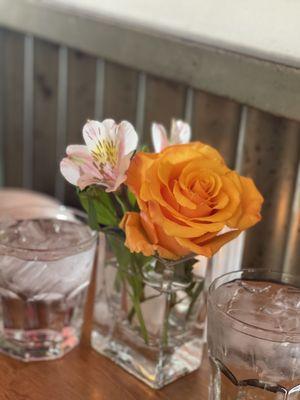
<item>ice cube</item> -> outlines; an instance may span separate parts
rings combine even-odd
[[[251,281],[240,281],[240,286],[246,290],[247,291],[253,294],[261,293],[265,293],[270,291],[271,287],[271,285],[267,283],[263,282]]]
[[[53,292],[51,293],[46,293],[39,294],[29,299],[32,301],[42,301],[48,303],[56,302],[59,301],[63,300],[64,296],[62,294]]]
[[[74,222],[51,219],[38,219],[36,220],[26,220],[20,221],[16,224],[10,225],[4,230],[5,234],[0,235],[0,244],[9,245],[12,247],[35,250],[54,250],[66,248],[79,244],[89,239],[91,235],[89,228],[82,224]]]
[[[5,253],[0,256],[0,286],[28,298],[44,293],[58,293],[66,295],[89,281],[95,246],[80,252],[79,244],[91,237],[91,233],[88,227],[82,224],[74,222],[48,219],[43,220],[27,220],[21,221],[5,230],[5,239],[0,237],[0,243],[7,247]],[[40,250],[46,250],[50,254],[43,262],[43,254]],[[24,257],[16,253],[16,248],[23,249]],[[55,255],[55,250],[60,250],[59,258]],[[64,249],[67,249],[64,256]],[[75,250],[70,252],[70,248]]]
[[[274,304],[280,308],[283,309],[289,310],[294,309],[292,310],[300,311],[300,290],[295,287],[287,286],[278,290],[278,291],[274,297]]]
[[[25,220],[18,224],[18,237],[19,245],[24,248],[28,248],[41,249],[43,248],[43,244],[47,238],[47,232],[39,222],[34,220]]]

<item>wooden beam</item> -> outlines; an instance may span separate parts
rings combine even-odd
[[[104,19],[94,18],[83,15],[77,15],[68,10],[58,10],[53,7],[46,7],[43,3],[26,0],[0,0],[0,25],[16,30],[31,34],[78,49],[96,56],[168,79],[183,82],[189,86],[232,99],[243,104],[249,105],[271,113],[300,121],[300,69],[274,63],[199,44],[165,35],[160,35],[135,28],[121,25]]]

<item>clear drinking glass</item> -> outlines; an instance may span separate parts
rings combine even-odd
[[[209,290],[208,303],[208,337],[209,355],[212,367],[212,373],[211,400],[293,400],[300,399],[300,278],[282,273],[257,269],[255,270],[242,270],[224,275],[214,281]]]
[[[83,319],[83,310],[87,288],[89,284],[95,251],[97,234],[89,229],[86,223],[86,218],[83,213],[63,207],[34,206],[7,210],[6,214],[0,216],[0,295],[1,299],[0,316],[0,351],[25,361],[52,359],[59,358],[72,349],[79,341]]]

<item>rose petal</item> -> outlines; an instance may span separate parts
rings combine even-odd
[[[141,252],[146,256],[154,255],[156,251],[161,257],[169,259],[178,259],[182,254],[186,254],[187,250],[180,247],[173,238],[167,237],[163,234],[159,232],[159,237],[156,235],[155,228],[151,221],[145,213],[141,215],[141,214],[134,212],[127,212],[120,223],[120,227],[125,231],[126,237],[125,245],[129,248],[131,252]]]
[[[147,221],[141,224],[149,240],[158,253],[167,258],[179,257],[190,252],[210,257],[224,245],[239,235],[241,231],[255,224],[260,218],[260,213],[262,198],[252,181],[248,178],[240,177],[236,172],[229,169],[218,152],[210,146],[198,142],[188,144],[172,145],[155,154],[137,153],[134,158],[127,172],[127,184],[136,196],[142,215],[147,214]],[[170,251],[173,255],[167,256]]]
[[[140,219],[140,215],[135,212],[127,212],[124,216],[120,224],[121,229],[125,230],[126,238],[125,245],[129,248],[131,252],[142,252],[146,256],[150,256],[154,254],[154,249],[152,244],[150,243],[146,233],[143,228]]]
[[[240,212],[237,216],[232,218],[228,223],[229,227],[237,228],[241,230],[245,230],[254,225],[261,220],[261,216],[260,211],[264,200],[262,196],[256,187],[252,179],[240,176],[241,190],[241,197]]]

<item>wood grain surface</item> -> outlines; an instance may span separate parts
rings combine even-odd
[[[57,174],[56,146],[57,110],[58,59],[58,46],[49,43],[35,38],[34,45],[34,97],[33,146],[33,188],[38,191],[52,195],[55,190],[55,178]]]
[[[143,138],[145,143],[149,145],[151,144],[151,126],[152,122],[158,122],[164,125],[169,132],[169,130],[172,118],[183,119],[187,87],[178,82],[164,80],[153,76],[148,76],[147,79],[145,112],[144,131]]]
[[[296,187],[297,172],[300,154],[300,127],[299,123],[270,115],[255,109],[249,109],[246,131],[244,161],[242,169],[243,175],[252,177],[265,199],[262,210],[262,221],[247,232],[243,263],[244,267],[250,267],[257,268],[262,267],[277,270],[282,270],[288,232],[290,228],[290,216],[292,208],[293,197]],[[288,269],[294,273],[299,274],[299,267]]]
[[[83,143],[82,133],[82,129],[88,118],[89,119],[93,119],[95,104],[94,105],[95,97],[96,63],[96,58],[87,55],[79,51],[68,49],[68,98],[67,121],[66,144],[72,144]],[[75,207],[79,207],[79,202],[76,193],[71,185],[66,184],[65,189],[65,197],[64,202]]]
[[[119,122],[122,120],[126,120],[134,123],[136,117],[138,72],[132,69],[124,67],[114,63],[106,62],[105,65],[105,91],[104,102],[103,119],[112,118]]]
[[[22,187],[23,183],[22,179],[23,157],[23,91],[23,70],[24,36],[18,33],[7,31],[3,31],[3,49],[0,54],[3,54],[3,77],[2,75],[3,83],[2,85],[4,94],[2,99],[4,103],[3,122],[3,152],[6,161],[4,167],[4,181],[6,186]]]
[[[199,91],[195,91],[194,99],[193,122],[192,126],[193,136],[193,140],[199,140],[212,146],[219,150],[230,168],[234,168],[235,164],[237,146],[239,129],[239,125],[241,109],[241,105],[225,98]]]
[[[106,400],[142,400],[146,399],[177,400],[207,400],[209,378],[207,361],[205,360],[200,370],[180,379],[161,390],[157,391],[152,390],[118,367],[111,361],[98,354],[88,346],[83,344],[58,361],[38,362],[27,364],[0,355],[0,400]]]

